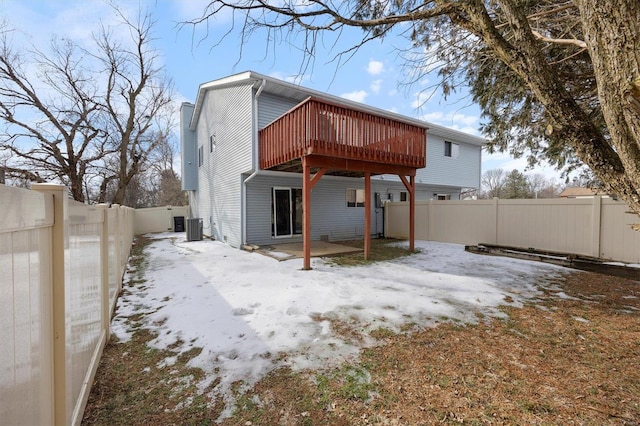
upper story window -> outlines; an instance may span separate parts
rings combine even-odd
[[[199,146],[198,151],[198,167],[201,167],[203,164],[203,146]]]
[[[364,189],[346,189],[346,195],[347,207],[364,207],[365,197],[365,193]]]
[[[216,146],[216,136],[214,133],[212,136],[211,134],[209,141],[210,153],[211,153],[215,150]]]
[[[458,158],[459,154],[459,144],[453,143],[445,140],[444,145],[444,153],[445,157]]]
[[[401,191],[400,194],[400,201],[402,202],[407,201],[407,192],[405,191]]]

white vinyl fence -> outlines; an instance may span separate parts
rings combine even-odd
[[[189,215],[189,206],[168,206],[164,207],[156,207],[136,209],[134,227],[135,235],[147,233],[175,231],[175,218],[181,218],[186,221],[186,219]],[[185,226],[187,224],[183,221],[182,225]]]
[[[51,184],[34,184],[32,191],[0,185],[0,343],[0,424],[53,425],[80,424],[93,379],[105,344],[109,336],[109,321],[119,292],[133,237],[134,209],[117,206],[88,206],[68,199],[67,187]]]
[[[571,253],[630,263],[640,263],[640,233],[631,229],[632,224],[640,223],[640,218],[629,210],[626,204],[607,198],[597,196],[592,198],[572,199],[539,199],[535,200],[509,199],[458,201],[416,201],[416,239],[472,245],[483,243]],[[408,202],[385,204],[385,235],[392,238],[408,238]]]

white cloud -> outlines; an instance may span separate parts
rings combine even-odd
[[[378,79],[376,80],[375,80],[371,83],[370,88],[373,93],[378,94],[380,90],[383,80],[382,79]]]
[[[475,135],[481,135],[478,129],[479,119],[478,115],[469,115],[456,112],[449,112],[436,111],[424,114],[420,118],[426,121],[442,125],[456,130]]]
[[[431,89],[433,90],[423,90],[419,92],[414,95],[415,97],[411,104],[411,107],[415,109],[423,107],[425,103],[433,97],[436,89]]]
[[[360,91],[356,91],[345,93],[340,95],[341,97],[357,102],[365,103],[364,102],[368,94],[367,92],[363,90],[358,90]]]
[[[384,70],[384,65],[382,62],[374,60],[370,60],[368,64],[366,69],[369,74],[372,75],[377,75],[381,74]]]
[[[310,81],[309,76],[305,75],[298,75],[300,74],[295,75],[285,74],[279,71],[275,71],[268,74],[271,77],[288,82],[294,84],[299,85],[306,81]]]

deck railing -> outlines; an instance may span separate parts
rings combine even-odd
[[[419,168],[426,165],[426,128],[315,99],[309,98],[263,129],[259,131],[260,165],[262,169],[269,169],[292,161],[307,155],[317,155]]]

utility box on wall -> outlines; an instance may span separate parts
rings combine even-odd
[[[203,239],[203,218],[191,218],[186,220],[186,233],[187,241],[198,241]]]

